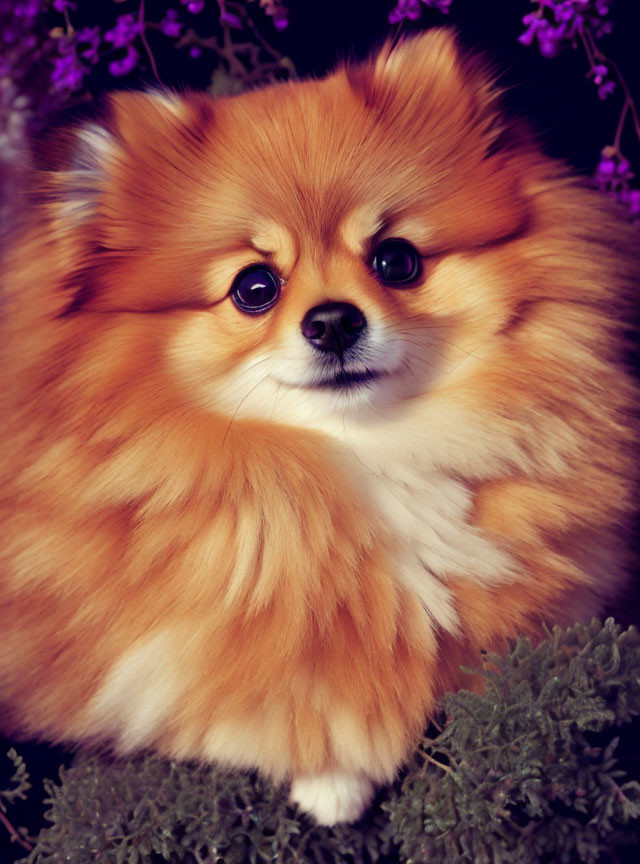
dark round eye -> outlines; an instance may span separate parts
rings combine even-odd
[[[263,265],[253,265],[243,270],[236,276],[231,289],[231,297],[238,309],[248,314],[261,314],[272,308],[278,300],[280,293],[280,279],[267,267]]]
[[[417,279],[421,271],[421,261],[419,253],[408,241],[401,239],[388,239],[381,242],[375,250],[372,262],[372,267],[381,281],[388,285],[400,286],[413,282]]]

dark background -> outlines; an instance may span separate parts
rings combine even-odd
[[[585,78],[588,66],[584,51],[567,48],[557,58],[547,59],[540,55],[535,44],[528,48],[516,40],[523,30],[521,18],[535,7],[527,0],[453,0],[449,16],[427,8],[415,26],[405,21],[401,26],[402,31],[419,31],[428,26],[455,26],[459,33],[461,43],[467,48],[484,53],[502,74],[499,81],[508,88],[505,103],[509,111],[530,120],[548,154],[567,159],[579,170],[591,173],[598,161],[600,149],[613,140],[622,100],[619,92],[605,101],[599,99],[594,85]],[[282,42],[294,58],[302,75],[322,73],[350,52],[363,56],[397,27],[390,27],[387,18],[391,3],[378,0],[329,0],[319,3],[312,0],[291,0],[291,25]],[[602,40],[602,51],[617,60],[629,86],[640,101],[640,2],[636,0],[618,0],[612,4],[613,33]],[[623,148],[640,173],[640,147],[629,132],[623,140]],[[296,52],[296,44],[305,48]]]
[[[395,0],[286,0],[290,13],[290,26],[280,34],[255,7],[253,15],[270,44],[293,59],[300,76],[322,76],[344,58],[363,58],[391,35],[420,31],[433,26],[455,26],[464,47],[484,54],[500,74],[500,84],[506,88],[505,105],[510,114],[526,117],[547,153],[567,160],[583,173],[593,173],[603,146],[612,143],[623,99],[619,88],[604,101],[598,98],[596,86],[586,78],[588,63],[581,45],[575,51],[568,45],[557,58],[547,59],[539,54],[536,43],[527,48],[516,40],[523,30],[522,17],[535,8],[529,0],[453,0],[449,15],[425,7],[420,21],[390,25],[387,18]],[[612,0],[610,17],[615,29],[600,41],[602,51],[617,61],[626,80],[640,102],[640,0]],[[174,51],[174,41],[159,33],[149,32],[149,39],[162,80],[167,86],[203,88],[209,84],[216,61],[215,55],[205,51],[197,61],[190,58],[187,50]],[[112,0],[80,0],[72,16],[75,27],[102,22],[104,27],[113,26],[116,15],[138,9],[133,2],[116,3]],[[114,79],[102,63],[87,82],[92,92],[157,84],[147,64],[142,62],[132,75]],[[201,14],[193,16],[175,0],[181,20],[205,36],[216,32],[217,2],[210,0]],[[640,175],[640,145],[628,122],[621,147]],[[146,18],[159,21],[167,6],[167,1],[146,0]]]
[[[278,50],[292,58],[301,76],[321,76],[345,57],[362,58],[389,36],[399,32],[417,32],[431,26],[453,25],[459,32],[462,46],[484,53],[501,73],[500,84],[507,88],[504,101],[509,114],[527,118],[546,153],[567,160],[582,173],[593,174],[602,147],[612,142],[623,99],[619,89],[604,102],[598,98],[596,87],[585,77],[589,67],[583,50],[566,49],[555,59],[541,57],[535,44],[528,48],[516,41],[523,29],[520,19],[533,8],[529,0],[454,0],[448,16],[425,8],[420,22],[391,26],[387,19],[394,0],[289,0],[290,22],[288,29],[278,34],[267,19],[261,22],[261,31]],[[638,103],[640,98],[640,0],[618,0],[612,4],[613,33],[600,42],[603,52],[617,61]],[[71,759],[62,749],[21,742],[16,745],[32,773],[33,787],[30,803],[10,808],[9,815],[15,825],[26,825],[36,834],[42,820],[42,777],[56,778],[58,765]],[[216,57],[205,52],[197,61],[174,49],[174,41],[154,32],[149,37],[163,83],[173,87],[206,87],[210,82]],[[129,3],[114,4],[113,0],[80,0],[72,18],[76,27],[101,23],[103,28],[113,26],[116,16],[132,10]],[[112,78],[103,66],[97,68],[87,83],[96,96],[108,89],[138,87],[156,83],[148,67],[143,65],[127,78]],[[216,30],[217,5],[210,0],[202,14],[193,17],[175,1],[181,18],[203,35]],[[621,147],[640,175],[640,146],[629,125]],[[0,825],[0,864],[23,858],[26,853],[14,844],[9,847],[5,830]],[[13,771],[4,754],[11,743],[0,740],[0,789]],[[167,4],[147,1],[147,18],[158,20],[164,13]]]

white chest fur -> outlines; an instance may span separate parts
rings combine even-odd
[[[352,450],[346,454],[360,489],[380,515],[382,527],[393,536],[392,543],[394,561],[398,576],[419,598],[426,611],[438,625],[452,632],[458,630],[458,621],[449,581],[451,577],[464,578],[488,585],[508,581],[516,574],[515,562],[479,529],[470,522],[472,501],[470,491],[462,481],[433,468],[421,468],[418,460],[400,449],[384,453],[365,449],[356,453]]]

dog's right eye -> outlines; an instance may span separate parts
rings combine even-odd
[[[421,259],[419,253],[412,244],[402,238],[391,238],[382,241],[375,250],[371,264],[372,268],[379,279],[384,284],[398,288],[410,287],[421,276]]]
[[[247,314],[261,314],[272,308],[278,300],[280,295],[281,281],[277,275],[264,265],[253,265],[239,272],[234,281],[230,293],[234,303],[239,310]]]

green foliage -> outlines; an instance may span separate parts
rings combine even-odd
[[[17,799],[26,800],[26,794],[31,787],[29,780],[29,774],[23,759],[19,756],[13,747],[6,753],[7,757],[13,764],[14,772],[9,781],[9,786],[5,789],[0,789],[0,809],[3,813],[7,813],[7,803],[9,804]]]
[[[619,765],[615,755],[618,728],[640,714],[640,636],[634,628],[624,631],[611,620],[563,631],[558,628],[536,649],[522,639],[508,656],[485,655],[483,667],[488,686],[483,696],[464,691],[444,697],[445,727],[424,739],[402,778],[382,795],[378,805],[358,824],[321,830],[287,804],[287,788],[275,787],[255,774],[163,761],[148,755],[120,763],[96,756],[80,756],[69,770],[61,772],[61,785],[47,784],[50,827],[41,832],[28,864],[159,864],[164,861],[197,864],[263,862],[390,862],[442,864],[595,864],[606,852],[608,864],[618,861],[625,844],[640,847],[640,783]]]
[[[316,862],[320,864],[362,860],[367,843],[376,851],[380,843],[374,830],[354,830],[348,826],[334,831],[320,829],[298,818],[287,802],[287,789],[275,786],[254,773],[229,772],[191,764],[168,762],[147,755],[128,762],[113,762],[93,755],[78,758],[70,769],[61,771],[61,787],[45,781],[51,809],[47,815],[53,826],[42,832],[28,861],[40,864],[85,864],[96,861],[111,864],[141,864],[154,861],[254,864],[265,861]]]
[[[611,853],[624,842],[639,842],[640,784],[617,769],[614,754],[618,740],[612,730],[640,714],[640,638],[635,628],[623,632],[610,618],[602,628],[595,620],[589,627],[577,626],[566,632],[556,628],[550,638],[534,650],[527,640],[521,640],[509,656],[486,655],[483,673],[488,680],[485,696],[464,692],[445,696],[446,727],[437,738],[424,740],[403,782],[387,804],[392,835],[404,862],[471,862],[475,864],[537,864],[540,860],[561,864],[594,864],[604,852]]]
[[[0,831],[4,830],[8,834],[10,842],[30,851],[32,838],[24,826],[14,826],[7,816],[9,806],[19,800],[26,801],[28,792],[31,788],[30,777],[23,759],[14,748],[10,748],[6,755],[13,765],[13,773],[9,780],[6,788],[0,788]]]

